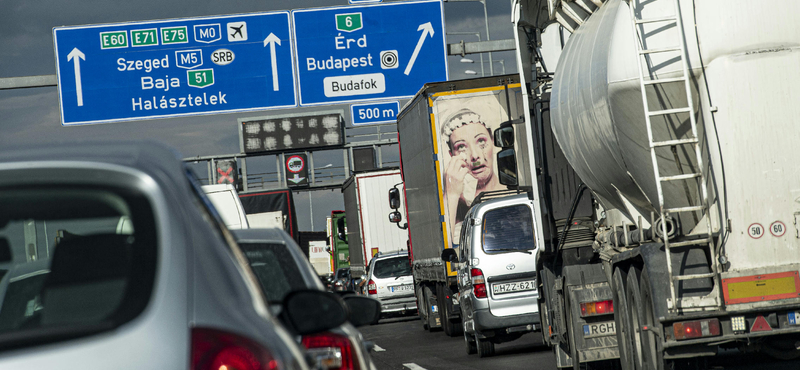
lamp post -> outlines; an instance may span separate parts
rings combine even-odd
[[[481,34],[479,33],[467,32],[450,32],[446,34],[449,35],[475,35],[480,43],[481,40]],[[485,76],[484,67],[484,62],[483,53],[480,53],[481,71],[481,76],[483,77]],[[461,61],[463,64],[467,58],[462,58]]]
[[[488,14],[485,0],[443,0],[446,2],[480,2],[483,6],[487,37],[486,36],[486,41],[491,41],[490,36],[488,20]],[[490,75],[494,75],[493,71],[492,54],[493,53],[489,52],[489,57]]]

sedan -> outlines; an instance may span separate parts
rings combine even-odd
[[[248,260],[275,314],[280,316],[283,310],[285,297],[293,291],[304,289],[324,291],[325,288],[307,258],[286,232],[278,229],[249,229],[233,231],[237,241]],[[327,332],[303,336],[302,342],[311,354],[315,356],[322,367],[328,369],[375,369],[369,354],[369,349],[361,334],[354,326],[376,323],[380,316],[380,305],[378,300],[351,294],[343,296],[350,312],[350,321]]]
[[[153,143],[85,143],[78,145],[12,148],[0,152],[0,369],[228,369],[255,370],[308,368],[303,348],[292,339],[299,334],[310,335],[339,325],[346,320],[347,310],[339,296],[309,290],[294,292],[284,298],[284,321],[271,314],[260,286],[243,253],[176,152]]]

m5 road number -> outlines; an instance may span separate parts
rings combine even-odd
[[[510,283],[496,284],[492,284],[492,290],[493,294],[500,294],[524,291],[535,290],[535,280],[529,280],[527,281],[522,281]]]

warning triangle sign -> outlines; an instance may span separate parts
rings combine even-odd
[[[762,315],[759,315],[756,319],[753,325],[750,329],[750,332],[770,331],[773,329]]]

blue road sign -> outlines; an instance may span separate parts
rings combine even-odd
[[[72,125],[281,108],[297,107],[292,48],[288,12],[273,12],[170,20],[54,28],[53,32],[55,48],[62,125]]]
[[[397,117],[400,109],[398,100],[391,102],[372,103],[362,104],[355,104],[351,105],[351,111],[352,123],[354,126],[386,123],[393,123],[397,121]]]
[[[298,10],[292,12],[299,86],[300,102],[302,106],[384,99],[395,99],[412,97],[425,83],[447,80],[446,49],[442,4],[440,0],[433,1],[401,2],[359,6]]]

